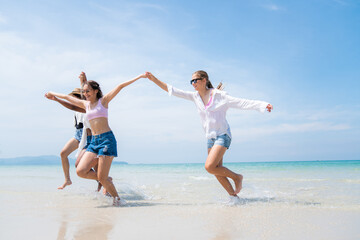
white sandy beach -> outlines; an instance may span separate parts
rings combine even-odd
[[[16,207],[11,211],[7,210],[8,214],[2,214],[1,221],[1,226],[6,227],[1,230],[1,239],[136,239],[283,239],[359,239],[360,233],[358,226],[360,219],[360,214],[359,210],[322,209],[317,207],[272,205],[255,206],[223,206],[215,204],[201,205],[164,204],[148,201],[137,204],[130,204],[126,207],[114,208],[107,205],[100,205],[96,199],[89,199],[88,196],[76,197],[58,194],[65,199],[60,206],[52,205],[44,206],[45,202],[34,204],[25,208],[24,206]],[[25,205],[30,204],[31,200],[27,199]]]

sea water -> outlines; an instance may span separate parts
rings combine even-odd
[[[121,208],[111,207],[112,199],[96,191],[97,184],[94,180],[79,179],[72,166],[71,171],[72,185],[62,190],[56,190],[64,181],[61,165],[7,166],[0,166],[0,227],[0,239],[17,239],[21,238],[36,239],[115,239],[122,237],[130,239],[279,239],[360,239],[360,232],[358,228],[360,217],[360,161],[315,161],[309,162],[228,163],[223,165],[231,170],[244,176],[243,187],[238,201],[229,201],[227,194],[213,175],[207,173],[202,164],[113,164],[110,173],[120,197],[128,203]]]
[[[243,204],[268,204],[272,203],[291,204],[299,205],[304,204],[316,205],[320,207],[331,207],[358,208],[360,204],[360,161],[316,161],[314,162],[282,162],[260,163],[233,163],[225,164],[229,169],[244,176],[243,189],[240,195]],[[129,186],[123,186],[123,189],[135,189],[152,199],[156,199],[166,202],[175,202],[191,204],[221,204],[228,196],[214,176],[206,172],[203,164],[166,164],[164,165],[115,165],[112,170],[118,183],[125,183]]]

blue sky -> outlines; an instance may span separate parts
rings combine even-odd
[[[0,0],[0,79],[3,91],[0,97],[2,105],[0,124],[2,131],[0,143],[0,158],[21,156],[58,155],[65,142],[74,135],[73,113],[54,102],[46,100],[42,95],[49,90],[67,93],[79,85],[78,76],[81,71],[85,71],[89,78],[99,82],[105,93],[118,84],[146,71],[150,71],[164,81],[184,90],[193,90],[189,82],[193,72],[201,69],[207,71],[214,85],[221,81],[225,84],[225,89],[231,96],[268,101],[274,105],[274,112],[268,114],[230,109],[227,116],[234,136],[231,147],[225,156],[225,161],[231,162],[246,161],[280,161],[360,159],[360,27],[360,2],[352,0],[272,1],[63,1],[4,1]],[[172,98],[148,80],[142,79],[122,91],[110,105],[110,126],[117,137],[119,156],[117,160],[132,163],[157,163],[204,162],[206,157],[206,142],[199,117],[193,104],[182,99]]]

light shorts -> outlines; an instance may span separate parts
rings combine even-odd
[[[87,135],[87,140],[86,144],[83,149],[87,149],[90,144],[92,139],[92,135],[88,136]]]
[[[84,128],[79,128],[81,129],[76,129],[74,137],[78,142],[80,142],[82,137],[83,129]]]
[[[228,150],[229,148],[231,143],[231,139],[227,134],[223,134],[223,135],[218,136],[215,138],[208,139],[207,146],[208,148],[212,148],[214,145],[218,145],[226,147]]]
[[[117,157],[117,143],[114,135],[112,131],[111,131],[96,135],[92,135],[91,144],[87,147],[86,151],[95,153],[99,156],[112,156]]]

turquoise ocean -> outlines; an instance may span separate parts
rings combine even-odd
[[[0,223],[3,227],[0,233],[0,239],[18,239],[26,236],[30,239],[81,239],[92,235],[100,237],[95,239],[117,239],[117,236],[123,236],[127,239],[169,239],[183,239],[195,234],[200,239],[288,239],[296,231],[292,239],[360,239],[359,221],[360,217],[360,161],[343,161],[268,162],[240,163],[223,163],[226,167],[244,176],[243,189],[239,195],[240,201],[231,201],[214,176],[207,173],[202,164],[113,164],[110,173],[121,198],[128,202],[124,207],[116,208],[111,206],[111,199],[96,191],[97,182],[77,177],[73,166],[71,166],[71,177],[73,184],[62,190],[56,190],[64,181],[61,165],[0,165],[0,208],[1,212]],[[161,231],[154,226],[156,221],[165,231],[162,238],[155,231]],[[43,235],[34,236],[40,225],[44,227]],[[297,226],[307,233],[296,236]],[[20,231],[15,230],[20,224],[29,225]],[[139,225],[145,228],[142,233],[137,232]],[[217,218],[224,227],[217,227]],[[173,230],[169,223],[179,226]],[[128,217],[130,222],[124,220],[124,216]],[[239,217],[238,224],[233,222]]]

